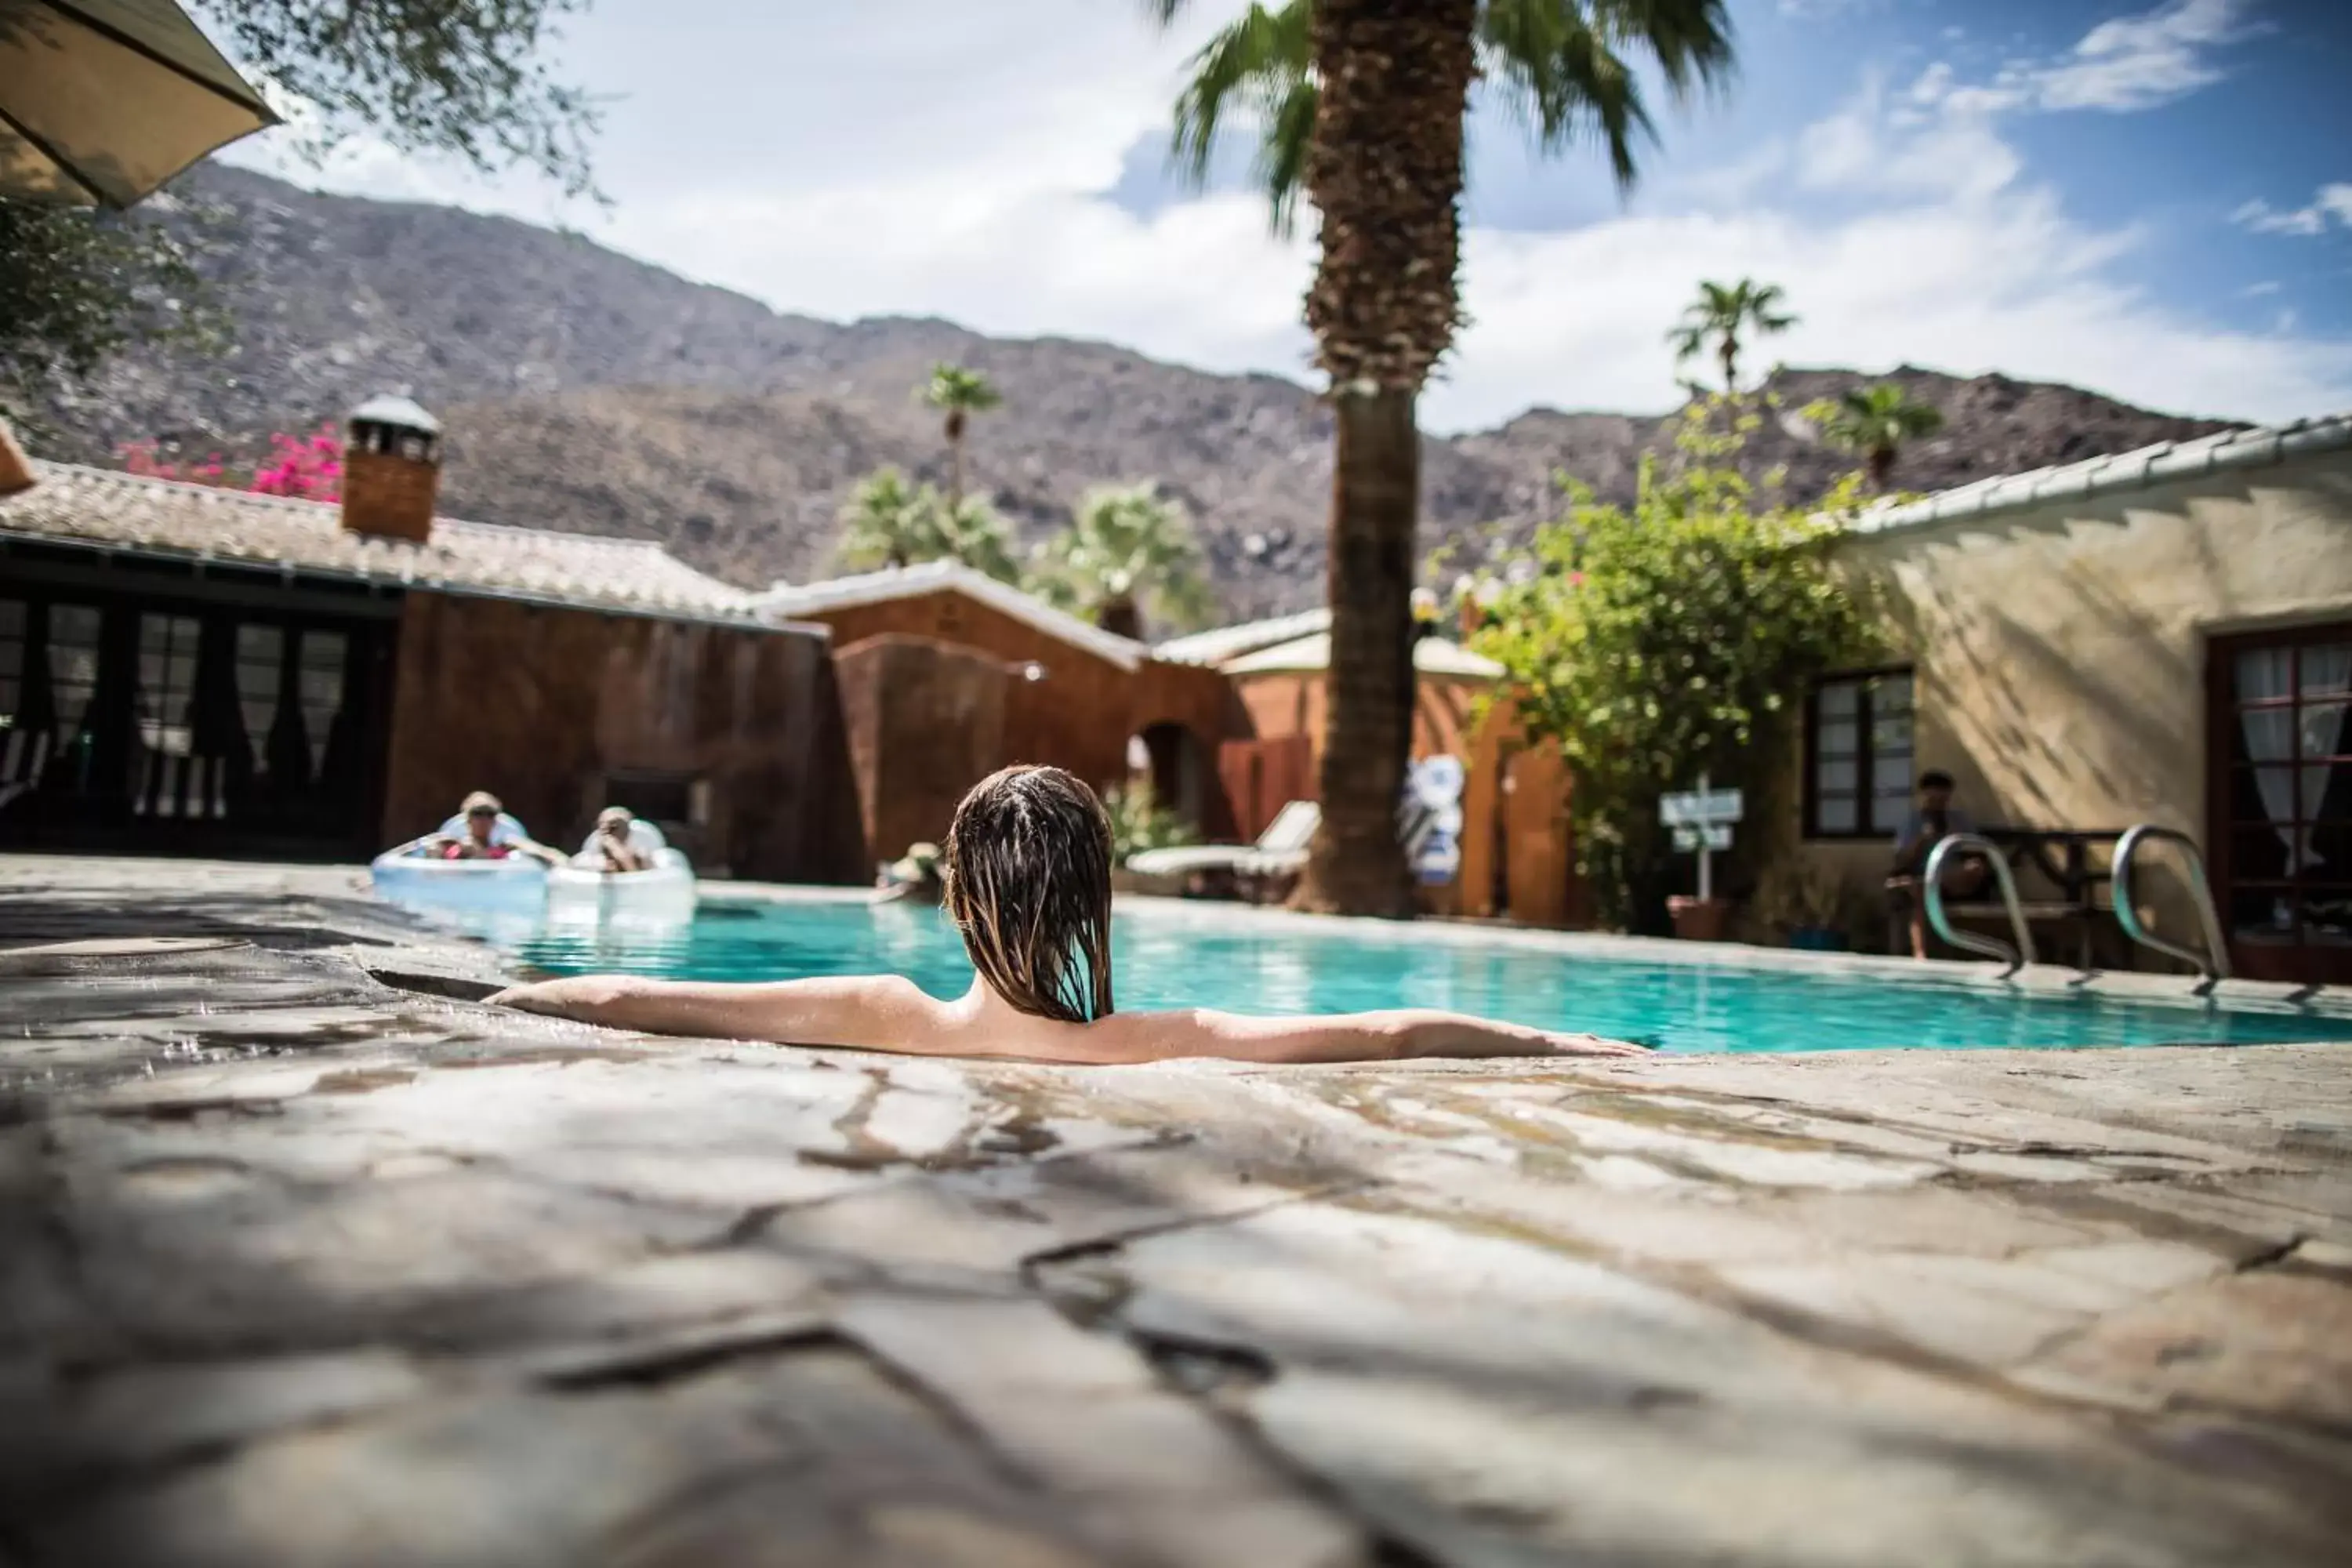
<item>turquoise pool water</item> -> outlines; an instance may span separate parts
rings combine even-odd
[[[1194,1005],[1287,1015],[1411,1005],[1456,1009],[1554,1029],[1588,1031],[1682,1051],[1769,1051],[1883,1047],[2072,1047],[2352,1039],[2352,1020],[2282,1006],[2184,1005],[2000,992],[1923,975],[1916,981],[1822,971],[1565,956],[1498,943],[1417,938],[1412,930],[1317,934],[1241,918],[1129,913],[1115,921],[1115,970],[1121,1009]],[[618,971],[732,981],[895,971],[941,997],[961,993],[972,975],[954,932],[935,910],[895,904],[706,905],[690,926],[637,932],[593,930],[482,931],[521,960],[559,974]]]

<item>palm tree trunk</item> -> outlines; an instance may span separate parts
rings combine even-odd
[[[1726,383],[1727,395],[1737,397],[1737,362],[1739,350],[1735,338],[1727,333],[1720,350],[1720,357]]]
[[[1894,447],[1879,446],[1870,448],[1866,455],[1866,468],[1871,484],[1876,489],[1885,491],[1890,479],[1896,455]]]
[[[1328,589],[1332,620],[1328,723],[1320,771],[1323,817],[1295,901],[1306,909],[1400,917],[1412,913],[1412,889],[1395,826],[1412,720],[1411,607],[1420,455],[1414,416],[1417,391],[1452,342],[1460,319],[1458,279],[1464,115],[1475,67],[1476,0],[1315,0],[1309,26],[1319,91],[1303,179],[1318,220],[1319,256],[1306,310],[1336,414]]]
[[[1412,913],[1411,883],[1395,825],[1413,705],[1410,598],[1413,572],[1419,475],[1419,444],[1412,392],[1381,390],[1337,396],[1335,463],[1328,591],[1333,612],[1328,676],[1328,721],[1318,777],[1323,819],[1295,901],[1301,908],[1399,918]]]

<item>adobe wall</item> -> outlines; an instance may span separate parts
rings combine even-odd
[[[384,842],[402,840],[438,825],[474,787],[493,790],[541,840],[573,848],[589,830],[613,772],[687,773],[707,782],[705,820],[690,825],[682,843],[704,874],[794,881],[863,881],[869,876],[828,646],[810,632],[733,628],[411,591],[402,612],[383,824]]]
[[[883,634],[843,647],[834,656],[866,842],[875,862],[895,859],[915,843],[942,844],[955,806],[973,784],[1014,760],[1007,742],[1008,696],[1024,682],[1008,672],[1003,661],[953,644],[898,634]]]

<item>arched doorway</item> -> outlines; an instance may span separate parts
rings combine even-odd
[[[1204,829],[1210,763],[1206,748],[1190,729],[1176,721],[1163,721],[1146,726],[1134,739],[1140,743],[1142,771],[1148,773],[1155,802],[1197,829]]]

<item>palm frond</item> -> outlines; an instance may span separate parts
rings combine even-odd
[[[1277,233],[1289,234],[1316,110],[1310,35],[1313,0],[1288,0],[1274,8],[1254,1],[1245,13],[1211,39],[1189,62],[1187,83],[1176,103],[1171,147],[1171,164],[1196,188],[1207,182],[1218,137],[1232,110],[1237,108],[1256,119],[1260,142],[1253,167],[1269,198]]]

